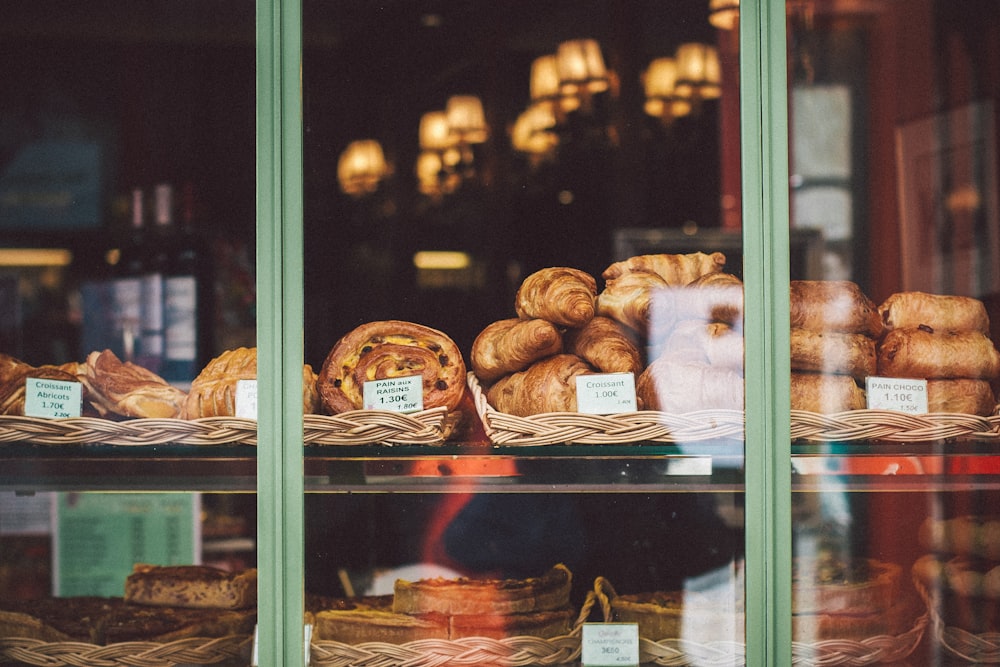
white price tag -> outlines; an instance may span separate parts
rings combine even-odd
[[[607,374],[581,375],[576,377],[577,411],[581,413],[596,414],[611,414],[637,411],[634,374],[630,373],[611,373]]]
[[[403,413],[417,412],[423,410],[423,379],[421,375],[410,376],[384,379],[365,382],[363,389],[363,401],[365,409],[384,410]]]
[[[928,413],[927,381],[922,379],[912,379],[877,377],[867,377],[866,383],[867,409],[892,410],[912,414],[924,414]]]
[[[638,625],[634,623],[587,623],[582,626],[581,662],[584,667],[614,667],[639,665],[639,640]]]
[[[257,380],[238,380],[236,385],[235,408],[235,416],[239,418],[244,418],[256,420],[258,415],[257,400]]]
[[[31,417],[54,418],[80,417],[82,396],[80,382],[32,378],[26,378],[25,395],[25,416]]]

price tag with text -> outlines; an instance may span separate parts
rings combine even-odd
[[[581,649],[581,660],[583,667],[615,667],[639,665],[639,642],[638,625],[634,623],[587,623],[582,626]]]
[[[410,376],[384,379],[365,382],[363,389],[363,401],[365,409],[382,410],[404,413],[417,412],[423,410],[423,379],[421,375]]]
[[[236,385],[235,408],[235,416],[239,418],[244,418],[256,420],[258,412],[257,407],[257,380],[238,380]]]
[[[612,373],[608,374],[581,375],[576,377],[577,411],[581,413],[594,414],[609,414],[631,412],[636,411],[637,407],[634,376],[632,373]]]
[[[867,408],[871,409],[892,410],[912,414],[924,414],[928,413],[927,381],[920,379],[911,379],[876,377],[867,377],[866,382]]]
[[[81,417],[81,386],[80,382],[32,378],[27,378],[26,382],[25,405],[25,416],[32,417],[55,418]]]

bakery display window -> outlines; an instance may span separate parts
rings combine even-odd
[[[997,599],[989,584],[1000,572],[992,544],[997,527],[997,394],[1000,357],[996,346],[998,245],[996,104],[1000,81],[990,69],[998,60],[988,47],[999,8],[986,5],[956,7],[943,3],[891,3],[850,10],[821,3],[787,3],[791,229],[817,229],[825,239],[820,280],[792,280],[789,293],[792,432],[792,640],[827,641],[831,654],[880,638],[877,660],[917,664],[958,664],[996,660],[995,650],[983,642],[996,632]]]

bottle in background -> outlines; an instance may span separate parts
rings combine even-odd
[[[186,187],[181,209],[181,222],[170,244],[171,251],[164,281],[164,362],[161,375],[169,382],[177,384],[190,383],[207,362],[211,354],[212,290],[210,249],[206,240],[195,228],[193,193]]]
[[[154,188],[152,224],[145,237],[147,247],[141,280],[141,352],[136,363],[156,373],[161,373],[164,361],[165,347],[164,301],[165,275],[169,265],[171,238],[175,231],[172,227],[173,219],[173,198],[169,186],[160,185]]]
[[[118,248],[117,261],[113,261],[113,277],[111,281],[112,323],[112,340],[109,346],[122,360],[135,361],[140,354],[142,287],[141,277],[144,271],[145,235],[145,212],[143,191],[136,187],[132,192],[130,224]]]

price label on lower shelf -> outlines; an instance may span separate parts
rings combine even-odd
[[[423,410],[422,375],[382,379],[363,383],[363,401],[365,409],[382,410],[404,413],[417,412]]]
[[[928,413],[927,381],[920,379],[909,379],[878,377],[867,377],[866,382],[867,408],[872,409],[890,410],[913,414],[924,414]]]
[[[639,639],[637,623],[587,623],[582,626],[581,649],[581,661],[584,667],[617,667],[639,665]]]
[[[606,374],[580,375],[576,377],[577,411],[581,413],[594,414],[611,414],[633,412],[637,409],[634,375],[630,373],[610,373]]]
[[[81,386],[80,382],[32,378],[27,378],[25,390],[25,417],[58,418],[79,417],[81,413]]]
[[[257,396],[257,380],[238,380],[236,385],[235,408],[235,417],[244,418],[256,420],[258,415]]]

